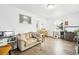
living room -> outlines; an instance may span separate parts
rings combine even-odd
[[[77,4],[1,4],[0,7],[0,55],[7,55],[5,54],[10,55],[8,54],[13,55],[74,55],[78,54],[78,47],[76,43],[78,43],[77,38],[78,40],[77,34],[79,33],[78,28],[79,30],[79,25],[78,21],[79,15],[78,17],[79,13],[79,5]],[[76,36],[74,33],[74,35],[71,33],[76,32]]]

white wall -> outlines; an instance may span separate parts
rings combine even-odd
[[[0,5],[0,30],[2,31],[3,29],[3,31],[7,30],[11,30],[17,32],[15,33],[22,32],[29,32],[36,31],[36,21],[38,20],[42,21],[40,20],[44,20],[44,18],[40,17],[30,13],[30,12],[25,11],[14,7],[9,5]],[[32,18],[32,24],[24,23],[26,24],[20,24],[19,21],[19,14],[28,15],[26,16],[31,16]]]
[[[47,28],[49,36],[52,36],[53,32],[54,30],[55,32],[56,27],[54,23],[57,19],[58,20],[64,19],[62,20],[68,19],[69,21],[69,25],[79,25],[79,12],[74,13],[66,15],[63,15],[59,17],[50,19],[45,19],[39,16],[37,16],[27,11],[22,10],[9,5],[0,5],[0,30],[12,30],[16,32],[16,33],[21,32],[27,32],[36,31],[36,23],[38,20],[40,25],[43,24],[45,28],[46,27]],[[19,14],[22,14],[27,15],[32,17],[32,24],[27,24],[29,23],[24,24],[20,24],[19,21]]]
[[[54,25],[55,21],[59,20],[58,21],[64,20],[62,21],[65,21],[67,19],[69,21],[69,25],[78,26],[79,26],[79,12],[75,12],[75,13],[64,15],[62,15],[62,16],[50,19],[47,19],[47,25],[46,23],[48,31],[50,36],[52,36],[53,32],[53,31],[57,31],[56,28],[55,23]],[[69,29],[72,31],[74,29]]]
[[[68,19],[69,23],[69,26],[79,26],[79,12],[74,12],[76,13],[73,13],[64,17],[64,19]],[[73,32],[74,30],[79,29],[79,27],[75,27],[71,28],[66,28],[66,30],[71,31]]]

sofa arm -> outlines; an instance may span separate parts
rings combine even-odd
[[[27,40],[24,40],[20,39],[17,41],[24,42],[24,45],[26,48]],[[18,44],[19,44],[19,43],[18,42]]]

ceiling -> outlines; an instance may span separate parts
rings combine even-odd
[[[37,15],[45,18],[50,19],[60,17],[64,15],[67,15],[72,14],[78,12],[79,12],[79,4],[58,4],[54,5],[54,8],[50,9],[46,8],[46,5],[44,4],[9,4],[12,6],[22,9]]]

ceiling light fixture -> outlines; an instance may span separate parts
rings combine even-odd
[[[54,8],[54,4],[47,4],[47,8],[51,9]]]

